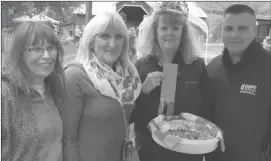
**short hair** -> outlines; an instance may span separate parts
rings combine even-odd
[[[55,64],[55,68],[51,74],[45,78],[45,83],[50,92],[54,98],[58,98],[61,94],[62,91],[64,87],[64,74],[62,64],[64,54],[64,50],[61,43],[55,33],[54,30],[47,25],[40,22],[24,22],[18,26],[15,31],[12,46],[10,52],[6,59],[5,66],[5,73],[9,75],[12,82],[14,84],[18,87],[27,92],[29,92],[32,87],[30,77],[30,72],[27,68],[25,63],[23,59],[23,55],[26,50],[28,50],[28,47],[32,45],[34,46],[40,43],[44,43],[46,42],[57,47],[57,56]]]
[[[100,14],[99,14],[92,18],[89,22],[85,27],[84,30],[80,44],[77,55],[76,61],[81,64],[84,64],[88,62],[91,57],[92,52],[90,47],[94,40],[97,35],[103,32],[108,26],[113,25],[124,37],[124,43],[122,52],[120,58],[115,63],[119,62],[124,68],[128,66],[129,59],[128,58],[128,50],[129,40],[128,31],[125,23],[121,17],[117,12],[105,12]]]
[[[226,8],[224,12],[224,16],[227,14],[235,14],[248,13],[252,15],[253,16],[255,16],[255,11],[250,7],[246,5],[242,4],[234,4]]]
[[[158,25],[159,17],[162,15],[169,15],[171,19],[175,22],[183,24],[183,28],[181,40],[180,44],[179,49],[183,55],[183,58],[186,64],[191,64],[201,53],[202,55],[202,48],[199,44],[195,37],[193,29],[191,25],[188,21],[187,19],[183,19],[181,18],[182,16],[177,13],[169,11],[163,10],[155,10],[150,17],[149,17],[144,21],[144,25],[140,29],[140,31],[137,43],[137,50],[140,57],[145,57],[150,55],[156,57],[158,60],[160,57],[160,49],[157,38],[157,32],[156,32]]]

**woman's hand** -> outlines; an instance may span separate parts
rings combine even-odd
[[[151,72],[153,73],[148,73],[148,74],[143,84],[142,85],[142,91],[144,94],[148,94],[156,87],[161,85],[161,82],[163,78],[163,73],[161,72]]]

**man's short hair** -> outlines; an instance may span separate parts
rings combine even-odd
[[[250,7],[246,5],[240,4],[234,4],[226,8],[224,12],[224,16],[227,14],[235,14],[248,13],[252,15],[253,16],[255,16],[255,11]]]

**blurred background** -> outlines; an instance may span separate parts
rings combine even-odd
[[[65,62],[67,62],[73,59],[76,53],[79,42],[75,42],[75,36],[81,36],[87,22],[93,17],[101,12],[112,11],[116,11],[120,13],[125,21],[129,30],[129,33],[136,39],[141,22],[150,15],[153,9],[157,4],[159,2],[133,1],[111,2],[104,2],[92,1],[88,2],[76,1],[75,2],[69,1],[65,2],[61,1],[1,1],[1,40],[2,62],[4,59],[6,53],[7,55],[12,44],[13,32],[18,24],[27,21],[38,21],[50,25],[59,37],[63,44],[66,52]],[[236,3],[240,3],[248,5],[254,9],[256,13],[258,29],[257,32],[257,39],[262,42],[267,36],[271,36],[271,2],[266,1],[244,2],[215,2],[211,1],[205,2],[188,2],[189,12],[189,20],[195,30],[199,42],[201,42],[203,50],[202,56],[207,63],[214,57],[220,54],[223,48],[223,45],[221,40],[222,28],[222,18],[225,8]]]

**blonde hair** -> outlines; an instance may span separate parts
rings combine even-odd
[[[91,58],[91,54],[93,54],[93,52],[91,48],[91,44],[92,44],[96,36],[104,31],[107,27],[112,25],[114,28],[118,29],[120,33],[124,36],[124,43],[122,52],[120,58],[114,63],[120,63],[125,69],[128,65],[128,61],[129,63],[128,56],[128,50],[129,40],[128,31],[126,25],[120,15],[116,12],[107,12],[97,15],[91,19],[89,23],[85,26],[83,34],[78,51],[76,59],[78,63],[83,64],[87,63]]]
[[[160,56],[161,50],[158,43],[157,36],[157,30],[159,18],[162,15],[170,15],[174,20],[181,21],[179,22],[183,24],[183,30],[181,40],[179,47],[179,51],[183,54],[183,58],[186,64],[191,64],[202,52],[201,46],[200,45],[193,34],[195,31],[187,20],[188,19],[182,19],[181,15],[177,13],[163,10],[155,10],[149,18],[148,16],[148,22],[145,22],[144,26],[140,32],[137,43],[137,50],[139,53],[140,57],[145,57],[149,55],[153,55],[154,56],[158,59],[160,59]]]

